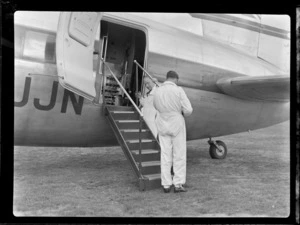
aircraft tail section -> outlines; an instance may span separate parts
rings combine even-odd
[[[248,100],[257,101],[287,102],[290,100],[290,77],[286,76],[258,76],[254,77],[244,76],[246,77],[223,78],[217,81],[217,85],[224,93],[234,97]]]

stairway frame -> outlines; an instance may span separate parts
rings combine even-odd
[[[135,160],[126,143],[126,142],[122,136],[118,131],[117,133],[118,128],[109,111],[106,105],[105,107],[105,114],[110,122],[113,131],[115,136],[125,155],[128,161],[130,161],[130,163],[131,167],[135,174],[138,179],[138,182],[140,191],[145,191],[147,186],[148,183],[149,185],[149,179],[143,176],[142,171],[140,165],[137,165],[136,161]],[[140,123],[144,121],[141,117],[139,123]],[[132,108],[134,111],[133,107],[125,107],[128,108]],[[115,107],[113,106],[108,106],[111,107]]]
[[[130,163],[131,167],[133,170],[135,174],[138,179],[139,190],[141,191],[145,191],[146,189],[150,189],[156,185],[152,182],[150,182],[149,178],[144,176],[142,173],[141,158],[141,123],[145,123],[147,127],[149,127],[148,126],[144,120],[139,108],[137,106],[134,102],[130,99],[132,101],[133,105],[132,107],[120,106],[107,105],[105,102],[105,99],[103,99],[104,112],[109,121],[112,128],[114,134],[125,155],[125,156]],[[139,162],[136,161],[133,156],[120,131],[111,113],[110,112],[109,108],[118,109],[127,109],[131,109],[139,114]],[[123,89],[124,93],[130,97],[122,85],[117,79],[111,70],[108,65],[107,66],[102,58],[102,60],[104,65],[108,67],[113,77],[117,82],[121,89]],[[159,143],[158,140],[154,137],[155,140],[159,147]],[[136,69],[138,65],[140,67],[141,67],[136,61],[134,62],[137,64]],[[145,74],[142,77],[142,82],[143,82]],[[148,76],[152,77],[147,73]]]

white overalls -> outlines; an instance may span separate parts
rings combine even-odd
[[[186,180],[186,129],[184,116],[190,116],[193,110],[190,102],[182,88],[177,86],[176,84],[170,81],[165,81],[156,91],[154,98],[154,106],[158,112],[156,119],[156,121],[161,149],[161,181],[163,186],[170,186],[173,184],[177,186],[185,184]],[[171,170],[171,166],[173,165],[174,176],[172,181]]]
[[[144,114],[144,119],[155,138],[157,138],[158,131],[155,123],[155,118],[157,114],[157,110],[154,108],[153,104],[153,100],[156,89],[156,86],[153,86],[153,87],[149,94],[145,97],[140,99],[140,102],[143,107],[142,110],[143,116]]]

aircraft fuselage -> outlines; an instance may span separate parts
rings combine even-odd
[[[226,135],[267,127],[288,120],[289,116],[289,102],[283,102],[251,101],[235,98],[224,94],[216,85],[217,80],[224,77],[267,75],[277,75],[281,73],[277,68],[267,63],[239,52],[227,46],[201,38],[195,35],[169,28],[163,29],[155,23],[149,23],[147,27],[146,43],[145,68],[162,83],[165,79],[166,71],[173,70],[178,72],[180,76],[179,85],[183,87],[191,103],[194,110],[192,115],[186,119],[187,133],[187,140],[201,139]],[[15,47],[17,52],[15,60],[15,102],[14,141],[15,145],[42,146],[71,146],[84,147],[118,145],[113,133],[105,117],[102,105],[97,106],[82,97],[63,88],[58,81],[57,71],[55,60],[34,60],[25,54],[22,45]],[[48,31],[16,26],[16,35],[20,40],[15,44],[27,42],[21,37],[30,37],[23,34],[32,31],[31,35],[40,33],[47,35]],[[112,23],[122,21],[122,17],[117,17],[107,14],[102,19]],[[133,20],[133,16],[125,21]],[[51,36],[56,34],[50,31]],[[148,21],[142,21],[143,25]],[[46,49],[44,54],[48,54]]]

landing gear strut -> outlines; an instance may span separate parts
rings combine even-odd
[[[209,151],[211,158],[216,159],[224,159],[226,157],[227,153],[227,148],[224,142],[220,141],[221,140],[214,141],[210,139],[209,138],[208,142],[210,146]]]

